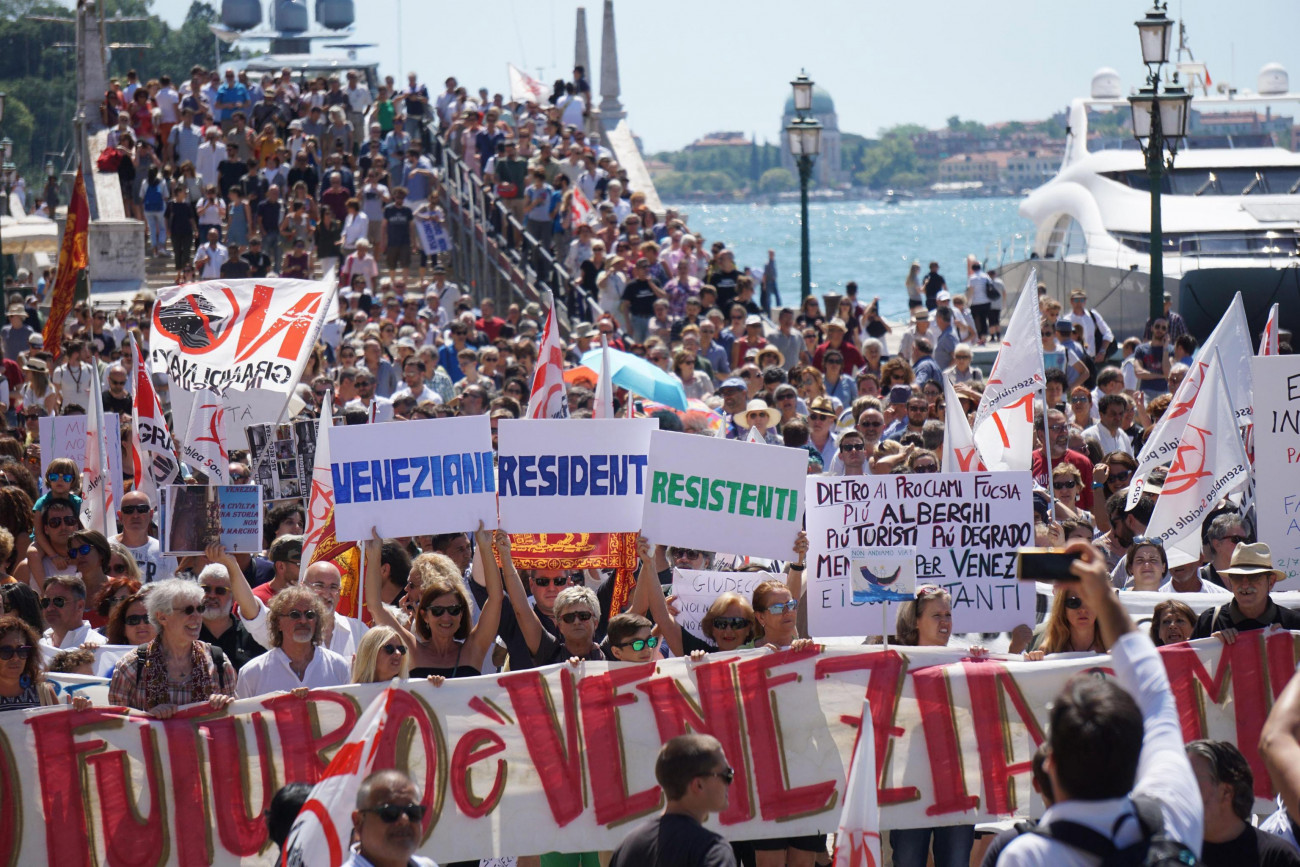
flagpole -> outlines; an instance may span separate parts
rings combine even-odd
[[[1043,397],[1043,417],[1044,451],[1045,463],[1047,467],[1047,489],[1049,496],[1051,521],[1056,521],[1056,505],[1053,481],[1054,476],[1051,452],[1050,426],[1048,417],[1049,409],[1046,399],[1045,383],[1042,391]]]

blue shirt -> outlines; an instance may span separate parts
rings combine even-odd
[[[446,372],[453,383],[461,380],[464,376],[459,364],[458,352],[453,343],[448,343],[439,348],[439,364]]]
[[[926,356],[914,364],[914,370],[916,383],[919,387],[929,381],[934,381],[942,383],[942,371],[939,366],[932,357]]]
[[[525,197],[529,207],[526,217],[529,221],[550,223],[550,205],[552,188],[548,184],[544,184],[540,187],[529,185],[525,190]]]
[[[248,89],[242,84],[237,81],[233,84],[222,84],[217,91],[217,104],[232,103],[242,105],[250,101]],[[223,122],[229,120],[235,111],[242,111],[246,109],[242,108],[215,108],[217,120]]]

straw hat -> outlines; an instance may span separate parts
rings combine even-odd
[[[738,426],[746,428],[750,427],[749,414],[758,412],[762,412],[766,414],[769,420],[769,425],[777,425],[781,419],[781,412],[760,399],[752,399],[747,403],[744,414],[737,414],[733,419]]]
[[[1237,545],[1233,552],[1229,567],[1220,571],[1220,575],[1245,577],[1263,574],[1272,574],[1277,580],[1283,577],[1282,572],[1274,567],[1269,546],[1265,542],[1250,544],[1243,543]]]

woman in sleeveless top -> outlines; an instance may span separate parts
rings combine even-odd
[[[504,596],[501,574],[493,555],[494,548],[506,569],[513,571],[508,536],[499,530],[490,535],[481,522],[475,537],[488,594],[477,623],[473,623],[471,606],[464,584],[438,575],[425,581],[418,608],[413,614],[411,630],[407,628],[384,607],[380,591],[382,539],[374,531],[366,552],[367,560],[365,589],[366,605],[374,616],[376,626],[388,626],[396,631],[408,649],[411,660],[410,677],[470,677],[479,675],[486,654],[496,639]]]
[[[43,659],[38,644],[40,636],[30,625],[15,615],[0,616],[0,711],[25,710],[58,703],[53,686],[45,681]]]
[[[231,249],[232,256],[239,254],[234,248],[247,248],[249,239],[249,228],[251,221],[251,213],[249,205],[244,198],[242,189],[237,185],[231,187],[229,192],[230,200],[227,211],[228,219],[227,244]]]

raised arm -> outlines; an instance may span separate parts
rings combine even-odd
[[[481,609],[478,621],[471,631],[467,642],[470,650],[470,659],[477,662],[480,669],[484,657],[497,637],[504,597],[501,573],[493,553],[494,547],[506,569],[514,570],[508,534],[500,530],[489,533],[480,520],[479,528],[474,534],[487,591],[487,598]]]
[[[233,599],[243,620],[248,621],[254,620],[258,616],[260,605],[236,560],[220,543],[213,543],[207,547],[205,553],[209,562],[222,564],[228,572]]]
[[[786,582],[792,599],[799,600],[801,596],[806,568],[806,558],[810,547],[806,531],[801,530],[797,533],[793,548],[793,552],[796,559],[786,564]]]
[[[542,624],[529,602],[527,593],[519,573],[514,567],[512,559],[505,559],[503,574],[505,586],[521,632],[531,653],[535,653],[539,647],[544,629]]]
[[[1300,676],[1293,676],[1287,686],[1274,704],[1262,730],[1259,746],[1259,750],[1274,786],[1281,796],[1291,821],[1295,823],[1300,815],[1300,740],[1297,736],[1300,732]]]
[[[634,613],[642,613],[647,610],[658,632],[668,645],[674,656],[684,656],[682,629],[673,616],[667,605],[655,566],[663,556],[661,547],[657,548],[654,560],[649,557],[650,547],[644,537],[638,536],[637,542],[639,559],[636,588],[634,592]]]
[[[420,640],[388,611],[383,604],[380,587],[382,579],[382,538],[378,533],[376,528],[372,527],[372,538],[365,543],[365,570],[364,597],[365,603],[376,625],[388,626],[396,630],[408,648],[415,648]]]

